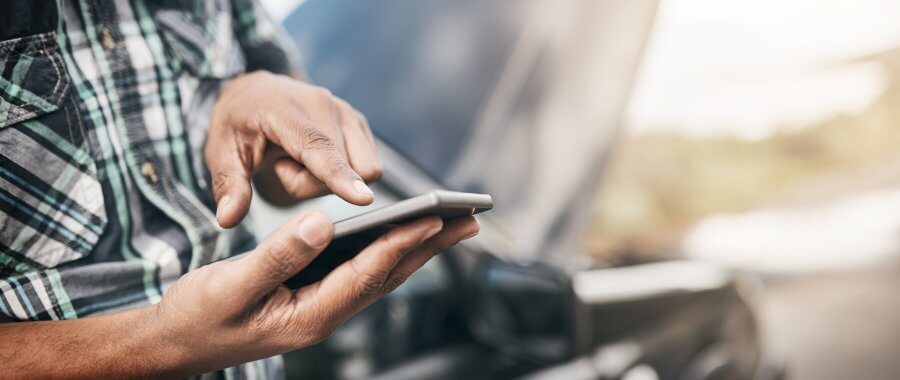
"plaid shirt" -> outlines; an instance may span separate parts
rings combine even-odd
[[[252,0],[130,0],[6,0],[0,16],[0,246],[0,320],[40,320],[71,319],[129,309],[158,302],[166,289],[184,273],[214,260],[252,248],[256,242],[245,230],[221,231],[215,221],[209,179],[202,156],[211,109],[224,82],[243,72],[261,69],[285,73],[295,66],[291,50],[282,49],[280,30]],[[228,377],[267,377],[280,375],[280,362],[276,358],[232,368],[213,375]]]

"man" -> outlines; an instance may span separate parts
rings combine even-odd
[[[331,192],[359,206],[374,201],[366,182],[379,178],[382,169],[365,117],[328,91],[297,79],[292,51],[279,38],[278,29],[252,0],[169,1],[115,0],[6,0],[0,10],[0,278],[0,350],[0,371],[3,377],[182,377],[212,372],[207,376],[231,378],[281,377],[278,354],[310,345],[327,337],[342,322],[394,288],[439,251],[478,233],[478,224],[471,218],[445,223],[429,217],[397,227],[320,282],[293,292],[280,284],[312,260],[332,238],[331,222],[321,212],[302,213],[258,243],[240,225],[252,201],[251,177],[264,198],[281,205]],[[234,261],[216,261],[248,250],[250,254]]]

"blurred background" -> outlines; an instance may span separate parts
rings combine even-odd
[[[900,2],[889,0],[729,0],[403,1],[268,1],[262,1],[298,45],[309,76],[365,112],[389,156],[384,203],[430,186],[492,193],[497,204],[474,251],[525,271],[525,279],[556,272],[567,290],[556,292],[554,298],[574,297],[571,315],[534,321],[538,329],[552,324],[565,335],[595,335],[594,341],[516,341],[512,346],[573,346],[554,358],[517,355],[513,367],[529,370],[504,372],[498,377],[677,378],[787,378],[798,379],[895,378],[900,371],[900,302],[900,67]],[[753,323],[714,322],[716,328],[687,326],[699,318],[672,306],[698,303],[709,312],[729,302],[695,295],[713,289],[731,289]],[[737,340],[752,350],[725,349],[736,364],[748,358],[756,371],[700,371],[692,364],[669,365],[679,348],[701,346],[686,363],[711,362],[710,349]],[[426,349],[413,349],[387,364],[360,359],[332,372],[316,372],[316,377],[369,377],[410,363],[413,359],[446,346],[440,339]],[[494,314],[468,310],[457,328],[479,345],[507,352],[510,344],[492,344],[477,328]],[[255,203],[252,215],[257,231],[264,234],[293,212]],[[327,197],[302,206],[327,209],[338,218],[360,212]],[[638,342],[643,354],[661,346],[659,357],[638,354],[619,373],[610,357],[628,357],[630,342]],[[502,304],[514,311],[516,296],[505,293],[497,298],[463,300],[487,310]],[[476,270],[461,279],[480,295],[491,289]],[[654,322],[639,327],[618,325],[637,314],[654,314]],[[655,325],[688,335],[664,344],[651,339],[668,334]],[[336,335],[338,348],[363,335],[359,329]],[[711,330],[727,332],[701,345],[694,338]],[[399,373],[420,377],[429,372],[417,367]],[[411,171],[431,182],[404,179]],[[336,355],[336,348],[315,355]],[[444,366],[462,365],[446,359]]]
[[[758,309],[765,343],[787,357],[789,377],[806,379],[895,378],[900,371],[895,355],[900,345],[894,337],[900,329],[897,258],[900,253],[900,23],[900,3],[893,1],[663,0],[628,108],[626,130],[595,203],[594,220],[586,243],[592,255],[614,262],[642,262],[673,254],[763,274],[767,289]]]

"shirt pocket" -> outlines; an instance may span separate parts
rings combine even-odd
[[[55,33],[51,32],[7,40],[0,42],[0,128],[15,124],[57,110],[68,88],[68,77],[60,74],[64,67],[55,44]]]
[[[216,0],[203,2],[163,1],[159,3],[154,15],[173,66],[198,78],[227,79],[244,72],[246,67],[245,58],[233,31],[231,6],[228,1]]]
[[[55,31],[0,41],[0,277],[33,270],[51,268],[89,255],[98,241],[107,223],[102,189],[97,177],[97,169],[84,134],[85,128],[80,124],[78,105],[70,93],[70,80],[56,41]]]

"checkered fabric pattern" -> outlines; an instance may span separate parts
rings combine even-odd
[[[6,25],[22,17],[21,25],[50,25],[45,31],[0,26],[0,219],[0,319],[15,321],[72,319],[129,309],[158,302],[168,286],[188,271],[215,260],[253,248],[255,241],[245,230],[221,231],[215,223],[209,179],[202,157],[211,109],[224,82],[246,71],[263,70],[285,73],[297,67],[292,50],[287,49],[280,30],[253,0],[57,0],[27,0],[1,10],[23,14],[0,16]],[[257,378],[282,376],[278,357],[206,375],[215,378]]]

